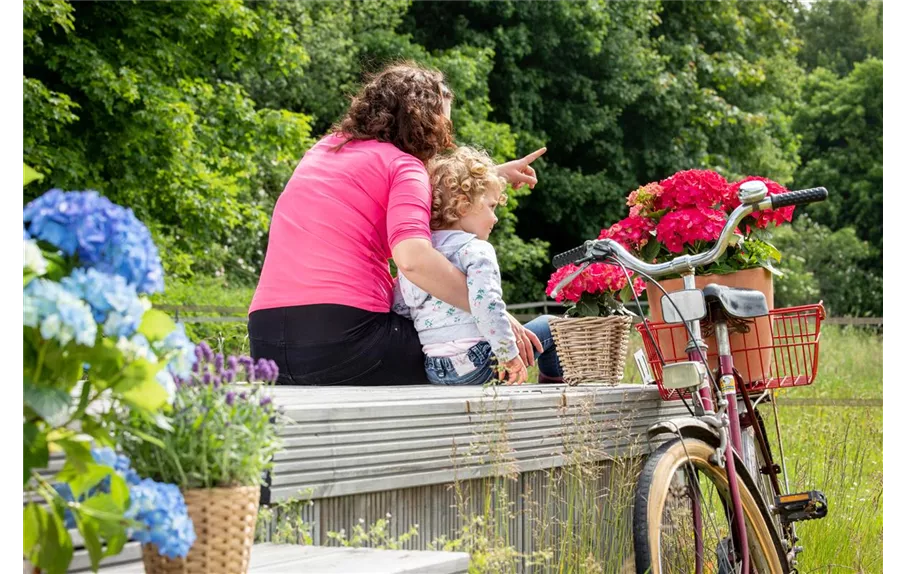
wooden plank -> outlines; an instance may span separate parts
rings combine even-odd
[[[253,545],[249,574],[285,574],[296,573],[317,574],[466,574],[469,566],[469,555],[461,552],[416,551],[408,550],[383,550],[302,546],[265,543]],[[140,563],[101,568],[103,574],[144,574],[144,565]]]
[[[519,473],[562,465],[570,436],[576,425],[594,425],[602,458],[625,455],[639,449],[638,440],[653,422],[686,412],[682,404],[661,402],[656,388],[637,385],[564,387],[547,386],[532,388],[490,388],[402,387],[377,390],[360,388],[328,389],[324,388],[280,387],[274,389],[275,403],[282,405],[295,422],[286,429],[284,449],[277,457],[270,479],[270,501],[302,497],[314,499],[450,483],[458,479],[494,476],[500,472],[500,457],[494,453],[494,444],[506,440],[506,463]]]

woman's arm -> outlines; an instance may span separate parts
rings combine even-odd
[[[392,249],[392,255],[397,268],[403,272],[408,280],[434,297],[454,306],[466,311],[470,310],[465,274],[459,270],[442,254],[434,249],[430,241],[420,238],[410,238],[399,241]]]

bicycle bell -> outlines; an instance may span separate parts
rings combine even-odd
[[[738,194],[738,197],[742,204],[754,204],[764,199],[767,193],[767,188],[764,182],[756,180],[741,183]]]

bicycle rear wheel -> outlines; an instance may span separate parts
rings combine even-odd
[[[634,508],[634,543],[637,574],[709,573],[730,574],[742,571],[742,563],[735,545],[732,526],[734,520],[727,471],[710,461],[716,449],[702,440],[677,438],[665,443],[650,455],[639,478]],[[751,481],[742,474],[743,470],[740,464],[737,479],[746,526],[751,567],[750,572],[757,573],[786,574],[789,569],[776,533],[767,521],[769,516],[762,500]]]

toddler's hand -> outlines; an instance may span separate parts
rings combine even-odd
[[[525,365],[519,355],[510,360],[501,364],[502,369],[499,373],[500,380],[504,381],[506,385],[522,384],[528,380],[528,373]]]

